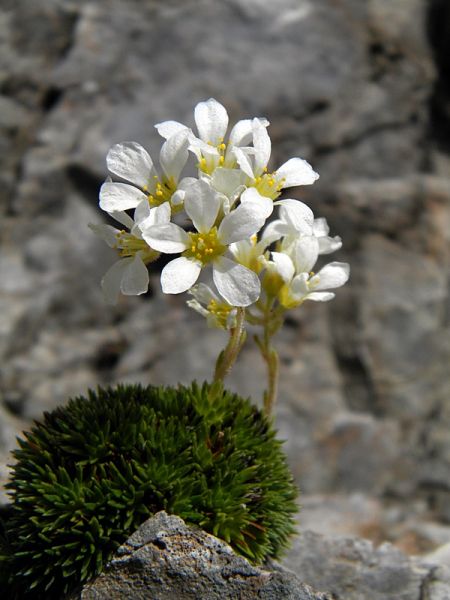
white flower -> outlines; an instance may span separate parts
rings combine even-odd
[[[319,246],[319,254],[329,254],[336,251],[342,247],[342,241],[339,236],[329,237],[329,227],[327,222],[325,218],[319,218],[314,220],[313,229],[313,235],[318,238]]]
[[[233,169],[238,167],[234,149],[249,143],[253,135],[254,123],[258,122],[261,127],[267,127],[270,123],[265,119],[246,119],[238,121],[231,130],[227,143],[225,140],[229,122],[228,114],[224,106],[211,97],[208,101],[197,103],[194,111],[194,115],[198,136],[195,136],[193,132],[184,125],[175,121],[167,121],[160,123],[155,126],[162,137],[168,138],[175,133],[185,130],[189,131],[190,150],[197,156],[200,171],[211,176],[217,168]]]
[[[237,262],[258,274],[262,271],[265,266],[268,255],[267,249],[277,238],[276,236],[268,235],[264,232],[259,242],[256,235],[251,236],[251,238],[247,239],[231,244],[229,248],[234,257]]]
[[[290,236],[298,237],[298,234],[313,235],[314,227],[314,215],[311,209],[301,201],[293,199],[285,199],[274,202],[275,205],[279,206],[279,219],[273,220],[266,228],[267,235],[272,235],[278,238]]]
[[[128,210],[134,208],[146,198],[151,206],[157,206],[169,201],[173,209],[181,204],[184,196],[184,183],[179,181],[181,173],[188,159],[188,145],[187,132],[180,131],[168,138],[161,148],[160,154],[161,176],[157,171],[150,156],[142,146],[135,142],[125,142],[114,145],[109,151],[107,157],[107,164],[109,172],[130,183],[114,182],[108,179],[102,186],[100,192],[100,207],[107,212]]]
[[[220,294],[233,306],[249,306],[259,297],[260,287],[259,279],[255,273],[225,256],[230,244],[249,238],[263,226],[265,220],[264,213],[253,206],[241,205],[223,218],[217,226],[220,216],[221,198],[205,180],[199,180],[187,189],[184,203],[185,211],[195,227],[196,232],[188,232],[173,223],[143,229],[143,237],[154,249],[167,253],[183,253],[181,257],[177,258],[166,265],[161,274],[161,284],[164,293],[175,294],[186,291],[194,285],[205,266],[212,264],[214,282]]]
[[[274,236],[278,239],[284,237],[283,245],[286,248],[292,240],[295,243],[299,236],[304,235],[314,236],[318,241],[319,254],[328,254],[340,249],[342,245],[342,241],[339,236],[331,237],[328,235],[329,231],[329,227],[325,218],[314,219],[313,213],[306,205],[299,201],[291,199],[286,199],[274,203],[280,206],[279,219],[273,221],[265,228],[265,234]]]
[[[170,207],[168,203],[151,209],[146,198],[136,208],[133,219],[124,212],[110,213],[114,218],[130,230],[118,230],[111,225],[103,224],[97,225],[89,224],[90,228],[105,241],[112,248],[117,249],[121,258],[107,272],[101,282],[103,291],[108,302],[112,304],[116,304],[120,292],[125,295],[139,295],[145,293],[148,289],[149,279],[148,270],[146,265],[158,258],[160,254],[149,246],[142,237],[142,227],[168,223],[170,219]]]
[[[236,319],[237,309],[222,299],[207,285],[201,283],[192,287],[188,293],[192,295],[195,299],[187,301],[188,306],[192,308],[206,318],[209,327],[228,329],[235,327],[236,323]]]
[[[257,118],[252,120],[253,137],[253,147],[240,148],[236,146],[233,150],[240,167],[249,179],[248,185],[256,188],[260,194],[273,200],[279,196],[282,189],[296,186],[313,184],[319,177],[308,162],[298,157],[290,159],[279,167],[276,171],[269,173],[267,167],[271,152],[271,141],[266,129]]]
[[[250,187],[245,190],[240,197],[241,203],[253,203],[258,206],[263,210],[266,217],[267,218],[272,214],[274,205],[273,201],[269,198],[260,194],[255,188]]]
[[[281,290],[281,301],[284,306],[288,307],[299,306],[304,300],[323,301],[327,301],[334,298],[335,294],[331,292],[323,291],[340,287],[346,283],[349,277],[349,266],[347,263],[333,262],[326,265],[316,274],[301,273],[293,278],[289,286]]]
[[[296,243],[290,246],[289,252],[272,252],[272,261],[268,261],[266,266],[270,274],[279,276],[284,283],[278,293],[280,304],[286,308],[292,308],[301,304],[306,300],[325,301],[334,299],[334,293],[323,291],[339,287],[345,284],[349,276],[349,267],[348,263],[332,262],[325,266],[316,275],[311,271],[317,260],[319,253],[319,239],[314,236],[301,236]]]
[[[222,199],[222,208],[225,214],[228,214],[238,199],[242,200],[246,188],[244,184],[246,177],[244,173],[240,169],[222,168],[216,168],[213,172],[211,176],[202,175],[210,184],[212,188],[220,194]],[[266,214],[269,216],[270,212]]]

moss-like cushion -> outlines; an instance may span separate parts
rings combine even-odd
[[[49,413],[26,434],[13,454],[16,460],[9,488],[13,504],[12,517],[8,519],[0,549],[0,582],[9,587],[11,597],[57,599],[99,573],[117,548],[148,517],[162,509],[225,540],[239,553],[256,562],[280,555],[294,529],[295,499],[297,492],[274,430],[265,416],[247,400],[223,390],[222,386],[194,385],[187,387],[167,388],[129,385],[89,392],[88,398],[80,397]]]

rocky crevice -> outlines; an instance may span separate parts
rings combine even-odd
[[[438,74],[431,98],[430,108],[431,124],[431,134],[441,151],[450,154],[450,4],[445,0],[429,0],[429,5],[427,23],[428,36]]]

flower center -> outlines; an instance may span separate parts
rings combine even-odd
[[[189,233],[190,245],[183,255],[189,258],[194,258],[203,264],[207,264],[225,252],[226,248],[220,241],[217,234],[217,228],[213,227],[208,233]]]
[[[176,190],[177,186],[175,181],[172,177],[168,179],[164,179],[160,181],[159,177],[155,175],[154,177],[155,181],[155,186],[154,191],[150,194],[148,186],[143,186],[143,190],[146,194],[147,192],[149,204],[153,207],[159,206],[165,202],[170,202],[172,196]]]
[[[141,258],[145,264],[155,261],[160,255],[160,253],[151,248],[144,240],[137,237],[123,230],[116,234],[117,245],[115,246],[121,257],[133,257],[139,252],[141,252]]]
[[[265,173],[258,177],[254,179],[253,185],[262,196],[268,197],[274,200],[279,196],[283,187],[284,183],[284,178],[280,179],[276,177],[276,172],[271,173]]]
[[[209,175],[211,175],[217,167],[224,166],[225,160],[225,156],[227,145],[222,138],[219,144],[215,146],[210,142],[207,144],[216,148],[219,154],[218,155],[212,154],[201,157],[198,164],[198,168],[203,172]]]
[[[236,309],[228,304],[221,303],[214,299],[213,299],[208,303],[207,308],[208,312],[215,317],[218,325],[224,329],[226,329],[229,324],[230,318],[230,313]]]
[[[244,266],[258,274],[262,271],[265,265],[264,258],[268,258],[268,252],[264,252],[260,245],[257,242],[257,235],[253,234],[251,237],[249,242],[242,242],[236,245],[236,248],[233,252],[236,261],[240,264]]]

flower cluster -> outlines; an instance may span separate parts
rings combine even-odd
[[[267,132],[268,122],[265,118],[244,119],[236,123],[228,133],[228,115],[224,107],[214,99],[197,104],[195,111],[196,132],[176,121],[166,121],[155,126],[163,140],[157,169],[146,149],[134,142],[119,143],[111,148],[106,159],[111,175],[100,190],[100,207],[126,229],[117,229],[109,225],[93,225],[93,230],[118,251],[120,258],[104,276],[102,286],[108,300],[114,303],[120,293],[134,295],[146,293],[149,283],[147,265],[163,254],[177,255],[162,268],[161,290],[168,295],[188,292],[192,297],[187,304],[206,318],[208,325],[228,330],[230,338],[227,346],[217,359],[213,381],[222,381],[235,361],[246,338],[245,323],[262,328],[263,334],[254,338],[266,363],[269,383],[264,398],[265,412],[270,413],[275,399],[278,375],[278,356],[269,341],[282,325],[286,311],[299,306],[306,300],[327,301],[334,297],[332,290],[345,284],[349,275],[348,263],[330,262],[317,272],[313,271],[320,256],[338,250],[342,244],[339,237],[330,237],[327,222],[324,218],[315,219],[312,210],[297,199],[278,199],[286,188],[313,184],[319,176],[306,161],[300,158],[292,158],[273,171],[268,168],[271,152],[271,141]],[[181,176],[191,157],[195,162],[198,177]],[[215,288],[199,280],[207,270],[211,272]]]
[[[214,99],[197,104],[195,111],[196,133],[181,123],[169,120],[155,126],[165,140],[160,152],[158,169],[144,148],[135,142],[118,143],[111,148],[107,157],[107,167],[115,181],[109,177],[100,190],[100,207],[127,229],[117,229],[109,225],[91,226],[110,246],[117,249],[120,257],[103,278],[102,286],[108,300],[116,303],[119,293],[134,295],[146,293],[149,282],[147,265],[162,254],[179,254],[162,269],[161,284],[164,293],[175,294],[188,291],[195,298],[187,303],[206,317],[210,325],[231,329],[235,322],[235,307],[247,307],[256,303],[262,296],[275,297],[281,306],[287,309],[299,305],[306,299],[323,301],[334,297],[328,290],[342,285],[348,279],[348,265],[332,262],[316,274],[311,272],[319,255],[331,252],[341,247],[340,238],[329,238],[326,220],[314,218],[312,211],[299,200],[277,198],[285,188],[313,183],[319,176],[305,160],[293,157],[271,173],[268,169],[271,147],[267,119],[258,118],[242,120],[236,123],[227,137],[228,115],[224,107]],[[196,285],[202,271],[210,268],[218,294],[205,284]],[[181,177],[191,155],[195,158],[199,177]],[[279,212],[277,219],[265,225],[276,206]],[[134,219],[129,214],[134,208]]]

